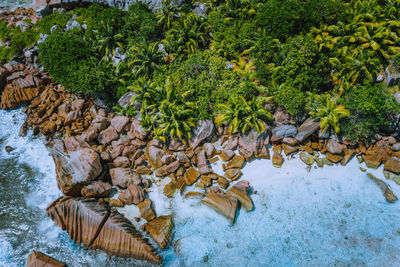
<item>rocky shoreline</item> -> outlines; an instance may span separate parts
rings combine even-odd
[[[118,115],[97,104],[96,100],[83,98],[67,91],[60,85],[52,82],[50,77],[37,66],[35,58],[35,48],[31,48],[19,62],[15,60],[0,66],[1,109],[14,109],[26,104],[23,109],[27,116],[26,123],[21,127],[20,135],[24,135],[30,127],[35,134],[42,134],[46,137],[56,165],[56,176],[59,189],[65,195],[51,203],[47,209],[48,216],[61,228],[69,233],[71,239],[87,248],[104,250],[107,254],[146,260],[154,264],[161,264],[162,260],[157,254],[157,249],[165,249],[170,245],[173,229],[173,215],[157,217],[147,191],[151,184],[159,180],[169,179],[163,190],[166,197],[173,198],[178,191],[187,198],[196,197],[234,223],[240,205],[250,212],[254,207],[249,195],[250,183],[240,179],[245,163],[257,159],[271,160],[274,166],[280,168],[294,153],[298,153],[301,160],[311,169],[314,162],[319,167],[336,164],[346,165],[353,157],[366,163],[367,167],[376,169],[384,163],[384,176],[400,185],[400,145],[395,134],[387,136],[376,135],[370,142],[358,143],[341,141],[336,137],[321,133],[319,121],[308,119],[298,126],[292,123],[288,114],[278,108],[274,115],[274,124],[261,134],[253,130],[246,134],[229,135],[227,126],[218,127],[211,121],[200,121],[187,145],[176,139],[168,145],[154,138],[140,126],[138,119]],[[138,205],[142,219],[146,221],[140,230],[115,209],[125,205]],[[389,203],[398,199],[385,182],[372,176]],[[219,175],[214,172],[210,164],[222,161],[224,175]],[[143,236],[143,232],[153,239],[158,248],[154,246]],[[119,191],[118,198],[109,198],[112,189]],[[269,151],[272,146],[272,157]]]
[[[24,135],[30,126],[35,134],[44,134],[52,151],[56,167],[58,186],[65,196],[52,203],[47,210],[48,215],[59,226],[70,233],[71,238],[85,247],[105,250],[108,254],[147,260],[159,265],[161,261],[155,250],[135,227],[117,211],[111,208],[127,205],[138,205],[142,219],[148,221],[142,228],[163,250],[169,246],[173,225],[172,216],[157,216],[145,190],[157,179],[170,179],[164,188],[164,194],[171,198],[178,190],[187,197],[200,197],[202,202],[225,216],[234,224],[239,203],[249,212],[254,208],[249,194],[249,182],[240,179],[242,166],[255,158],[270,159],[275,167],[282,167],[285,155],[289,160],[293,153],[299,153],[299,157],[310,169],[314,162],[320,167],[339,163],[345,166],[354,156],[370,168],[377,168],[384,163],[384,176],[399,183],[400,163],[399,158],[400,144],[393,136],[377,137],[376,142],[369,144],[345,144],[331,138],[319,138],[319,121],[307,120],[297,128],[289,124],[278,123],[284,113],[276,113],[275,122],[279,125],[261,135],[253,131],[246,135],[228,135],[225,127],[217,127],[210,121],[201,121],[187,145],[175,141],[167,146],[144,131],[136,118],[120,116],[95,105],[93,99],[85,99],[69,93],[61,86],[51,82],[47,75],[29,65],[8,63],[1,67],[2,71],[1,78],[5,82],[0,105],[5,109],[11,109],[26,104],[23,109],[28,115],[25,124],[21,126],[20,134]],[[371,176],[381,189],[388,203],[398,199],[384,181]],[[224,176],[213,173],[210,163],[223,160]],[[120,193],[117,199],[107,198],[114,186]],[[82,226],[86,231],[75,231]],[[272,158],[268,151],[272,145]]]

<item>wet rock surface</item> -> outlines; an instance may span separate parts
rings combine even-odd
[[[87,248],[94,249],[101,249],[109,254],[124,257],[133,257],[137,259],[146,260],[156,264],[161,264],[161,258],[154,253],[154,249],[142,235],[135,228],[129,221],[115,210],[109,210],[106,205],[93,199],[87,199],[67,197],[61,197],[51,204],[47,209],[48,216],[61,228],[69,233],[71,239]]]

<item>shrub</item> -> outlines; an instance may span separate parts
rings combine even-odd
[[[382,85],[372,84],[366,84],[362,85],[358,85],[349,90],[342,98],[340,103],[350,110],[351,116],[343,121],[342,126],[343,124],[342,130],[345,137],[355,140],[362,138],[366,138],[370,136],[381,128],[389,123],[390,114],[395,111],[399,112],[399,105],[386,89]]]
[[[283,106],[289,114],[293,115],[297,115],[303,112],[304,112],[305,99],[305,95],[300,88],[297,88],[289,85],[283,84],[278,87],[278,88],[274,97],[275,102],[280,106]]]

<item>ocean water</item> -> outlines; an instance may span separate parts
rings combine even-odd
[[[18,7],[21,7],[28,8],[33,4],[34,0],[0,0],[0,7],[5,8],[3,9],[13,10]]]
[[[358,162],[354,160],[344,167],[340,166],[326,167],[308,172],[296,157],[292,160],[287,160],[281,169],[274,168],[268,160],[256,160],[244,166],[242,179],[249,180],[254,192],[250,195],[256,208],[250,212],[240,209],[234,225],[209,207],[202,205],[198,199],[185,199],[178,194],[173,200],[163,196],[161,185],[167,183],[167,179],[156,183],[149,194],[158,215],[173,214],[175,224],[172,246],[161,253],[166,266],[400,266],[400,203],[387,203],[377,185],[367,177],[366,173],[360,171]],[[71,241],[66,232],[61,231],[45,214],[46,206],[61,195],[56,185],[54,164],[43,139],[31,137],[31,131],[25,138],[17,135],[25,117],[21,110],[11,111],[0,111],[0,266],[24,266],[27,257],[34,248],[65,262],[70,266],[146,266],[144,262],[107,256],[104,252],[86,250]],[[119,210],[132,220],[139,214],[136,206],[128,206]],[[400,195],[400,186],[388,180],[395,194]],[[381,168],[372,172],[379,178],[384,179]],[[220,162],[213,165],[213,169],[218,173],[222,172]],[[6,146],[17,148],[9,154],[4,150]]]

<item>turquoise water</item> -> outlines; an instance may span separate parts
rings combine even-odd
[[[13,10],[18,7],[23,7],[27,8],[31,6],[34,1],[32,0],[0,0],[0,7],[3,7],[4,9]]]

